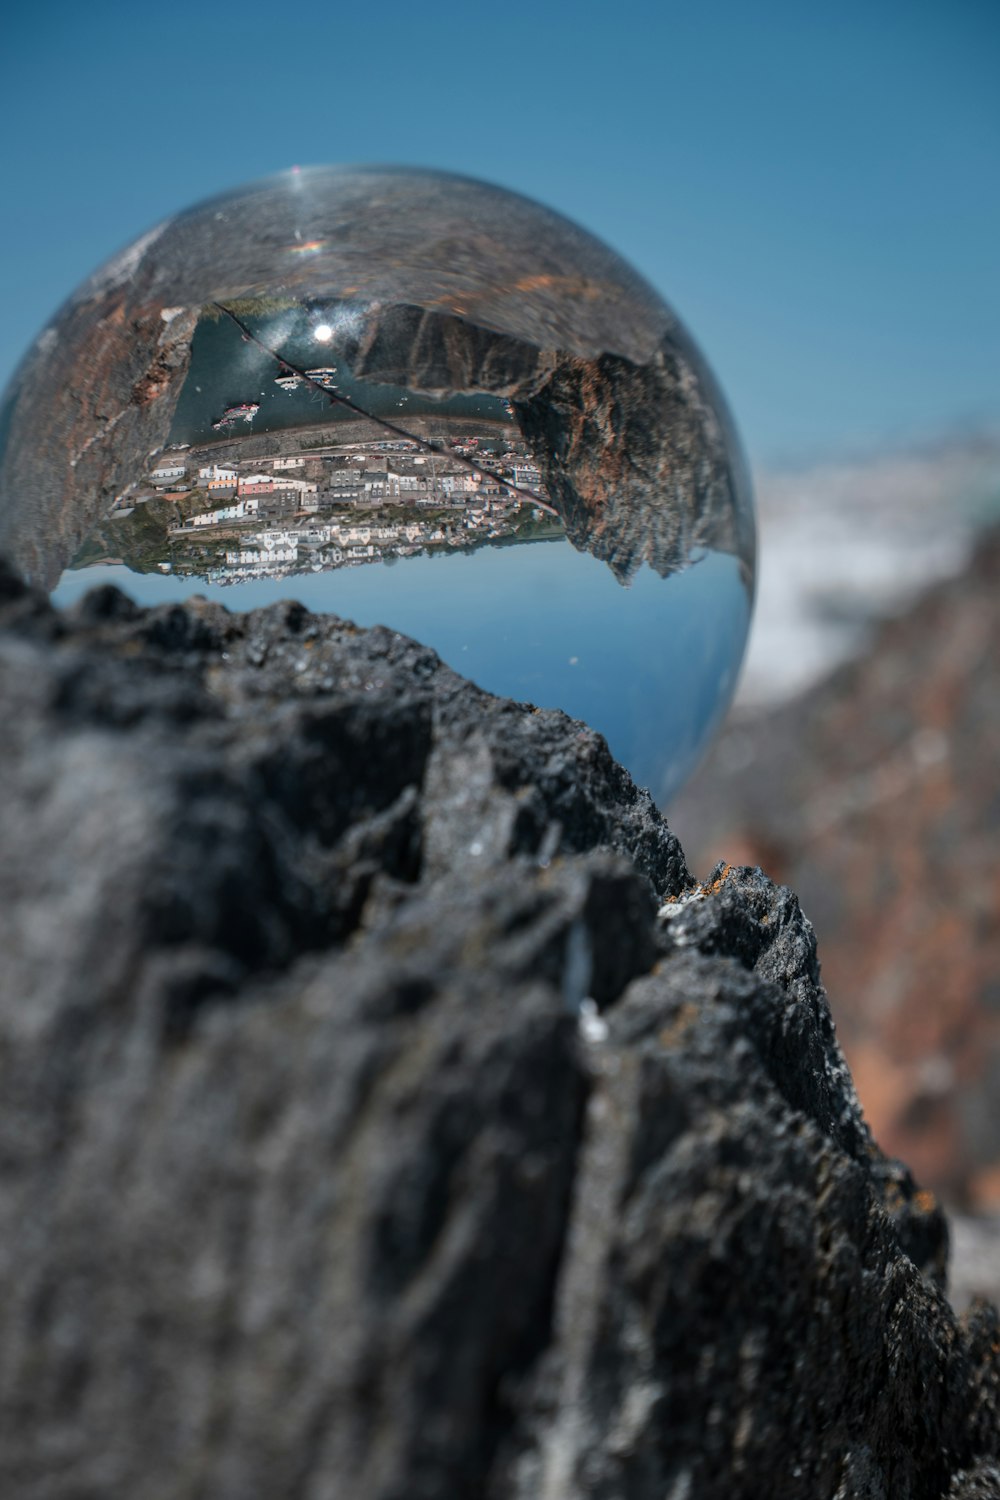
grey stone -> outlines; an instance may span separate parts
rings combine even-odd
[[[961,1471],[957,1474],[949,1495],[954,1500],[997,1500],[1000,1495],[1000,1468],[992,1464],[978,1466],[972,1471]]]
[[[146,612],[104,589],[64,616],[0,570],[0,1172],[0,1492],[28,1500],[432,1500],[627,1500],[740,1497],[936,1500],[994,1494],[1000,1413],[1000,1325],[988,1303],[957,1319],[943,1293],[947,1232],[942,1213],[871,1140],[833,1033],[810,928],[794,896],[753,871],[724,868],[699,887],[661,816],[586,726],[475,690],[414,642],[286,605],[240,617],[201,601]]]

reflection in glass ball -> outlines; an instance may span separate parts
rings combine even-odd
[[[689,773],[731,698],[748,631],[754,583],[754,526],[749,481],[725,405],[706,365],[673,313],[625,263],[590,235],[538,204],[471,180],[418,170],[296,170],[200,205],[153,230],[95,273],[64,306],[24,360],[0,410],[0,549],[61,602],[110,577],[144,604],[205,592],[240,610],[289,596],[364,624],[381,623],[431,644],[448,663],[490,691],[565,710],[603,732],[616,756],[664,803]]]

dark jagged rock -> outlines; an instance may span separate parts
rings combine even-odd
[[[541,1500],[743,1497],[933,1500],[994,1494],[1000,1420],[1000,1325],[985,1303],[959,1321],[942,1293],[946,1232],[941,1213],[871,1141],[833,1035],[810,929],[794,897],[754,872],[721,868],[709,884],[693,885],[676,839],[592,731],[557,714],[497,700],[469,686],[414,642],[286,606],[238,617],[200,601],[146,612],[106,589],[63,617],[0,570],[3,794],[0,871],[0,1487],[21,1500],[190,1499]]]

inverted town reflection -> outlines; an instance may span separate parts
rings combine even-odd
[[[221,303],[206,309],[195,330],[190,371],[179,398],[168,445],[148,473],[148,483],[125,491],[105,526],[92,533],[75,564],[97,560],[107,545],[135,567],[141,532],[143,569],[190,573],[223,586],[257,578],[358,566],[449,548],[563,537],[564,529],[546,494],[538,465],[518,429],[510,401],[485,394],[456,393],[433,398],[411,387],[355,378],[348,362],[372,312],[343,304],[259,309],[244,302],[238,310]],[[311,364],[321,353],[338,363]]]
[[[28,355],[8,396],[0,476],[0,542],[28,574],[70,600],[84,580],[112,575],[144,602],[199,590],[240,608],[292,594],[317,607],[418,635],[487,688],[567,710],[604,732],[616,754],[664,801],[688,772],[731,698],[753,603],[753,510],[737,441],[712,376],[672,314],[611,251],[545,209],[478,183],[414,172],[318,171],[257,185],[174,220],[85,284]]]

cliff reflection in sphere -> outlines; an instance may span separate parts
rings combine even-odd
[[[205,593],[240,611],[289,596],[365,625],[380,623],[431,644],[450,665],[491,691],[563,710],[599,729],[634,777],[666,802],[692,768],[731,699],[749,627],[754,579],[753,505],[737,440],[711,373],[672,311],[618,256],[576,226],[531,201],[477,182],[418,170],[295,170],[195,207],[144,236],[85,282],[36,341],[6,395],[0,425],[0,548],[61,603],[110,578],[143,604]]]

